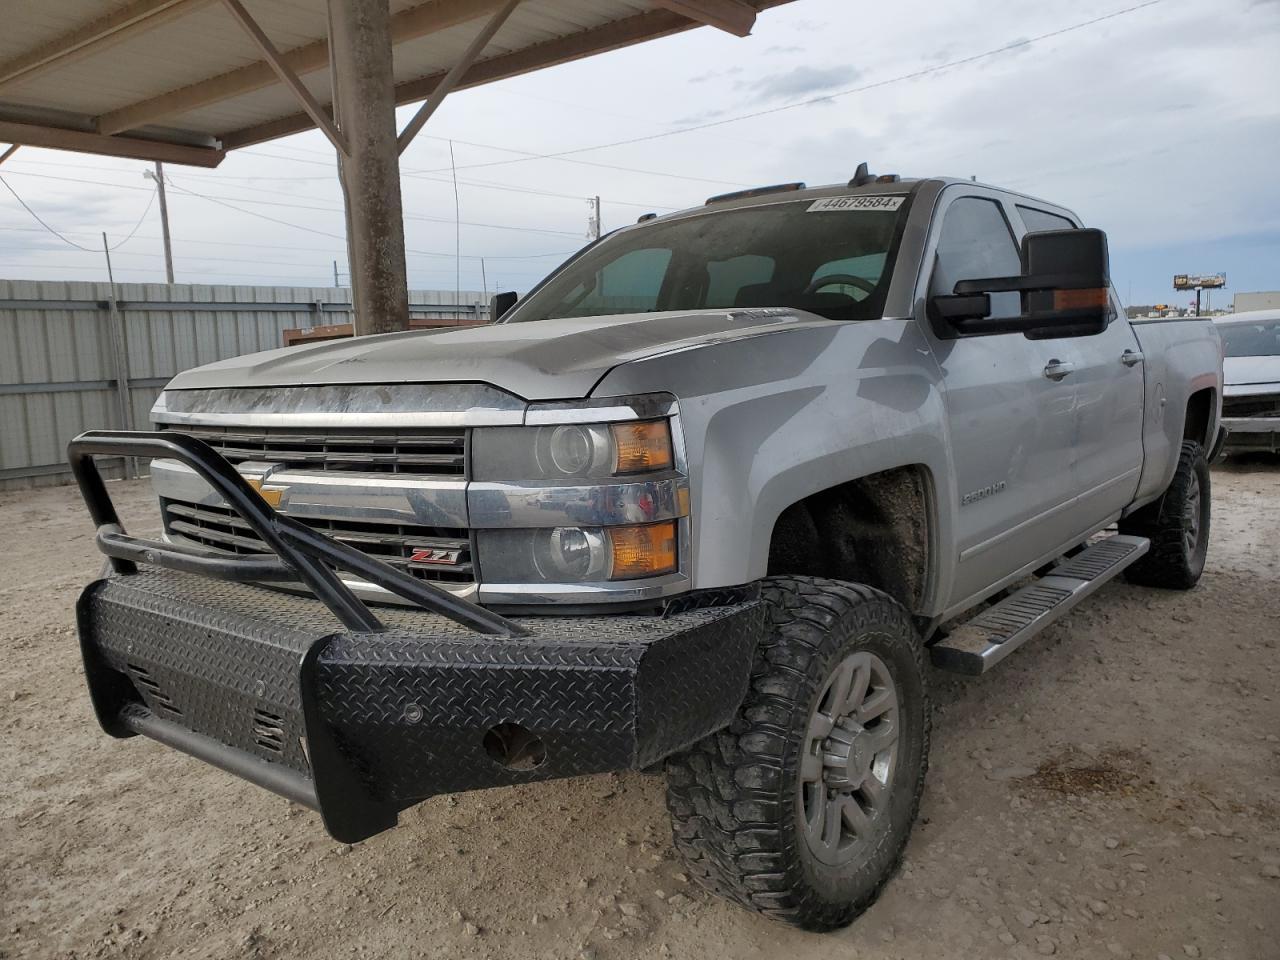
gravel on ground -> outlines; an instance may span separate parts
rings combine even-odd
[[[1275,462],[1231,462],[1215,470],[1213,538],[1205,577],[1193,592],[1164,592],[1114,583],[986,676],[972,681],[935,672],[932,764],[920,818],[901,869],[879,902],[850,928],[827,936],[796,932],[723,903],[692,886],[671,849],[660,776],[613,775],[436,798],[402,815],[400,828],[354,847],[335,844],[310,812],[152,742],[108,739],[93,720],[81,674],[72,610],[78,591],[101,567],[87,517],[72,487],[0,495],[0,958],[503,958],[855,958],[1140,958],[1144,960],[1275,960],[1280,954],[1280,471]],[[156,522],[146,482],[112,483],[126,519],[143,532]]]

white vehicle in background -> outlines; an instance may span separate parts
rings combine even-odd
[[[1214,319],[1222,340],[1224,355],[1224,387],[1222,425],[1228,432],[1222,452],[1280,452],[1280,310],[1264,310],[1241,313]]]

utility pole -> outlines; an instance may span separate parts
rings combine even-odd
[[[163,164],[157,160],[154,165],[154,173],[150,171],[144,172],[144,176],[156,182],[160,210],[162,234],[167,283],[171,285],[175,283],[173,265],[168,213]]]
[[[336,288],[340,287],[338,262],[335,258],[333,261],[333,267],[334,287]]]
[[[601,199],[598,195],[588,200],[591,211],[589,218],[587,239],[594,240],[599,240],[601,235]]]

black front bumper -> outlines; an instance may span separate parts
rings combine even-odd
[[[763,604],[749,591],[680,597],[662,614],[507,619],[421,584],[271,511],[232,469],[199,441],[104,433],[73,440],[70,455],[114,572],[84,589],[77,606],[80,641],[91,698],[100,723],[114,737],[149,736],[319,811],[331,835],[350,843],[394,826],[399,811],[432,795],[614,770],[645,768],[728,724],[743,698],[764,615]],[[114,452],[179,457],[203,473],[278,554],[231,559],[131,537],[123,532],[91,457]],[[366,609],[335,578],[334,568],[354,569],[427,608]],[[304,580],[316,597],[286,593],[243,580]]]
[[[394,825],[398,811],[432,795],[606,771],[644,768],[727,724],[742,700],[763,617],[758,601],[660,616],[522,619],[528,635],[517,639],[478,636],[437,615],[409,610],[379,611],[389,628],[380,634],[345,631],[319,602],[308,598],[166,570],[98,580],[84,591],[78,605],[80,637],[92,701],[103,728],[115,736],[147,735],[320,811],[332,836],[351,843]],[[541,762],[534,766],[510,765],[499,752],[502,725],[513,725],[542,742]]]

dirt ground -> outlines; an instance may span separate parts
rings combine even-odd
[[[69,487],[0,495],[0,956],[7,958],[189,957],[586,958],[982,958],[1025,957],[1277,960],[1280,946],[1280,462],[1237,463],[1215,470],[1213,542],[1204,581],[1190,593],[1167,593],[1114,584],[986,677],[968,681],[935,672],[935,736],[927,791],[905,864],[878,904],[848,930],[823,936],[795,932],[717,901],[688,884],[670,846],[658,776],[607,776],[434,799],[403,815],[401,828],[351,849],[328,840],[314,814],[151,742],[110,740],[95,725],[81,678],[71,609],[79,588],[100,566],[85,513]],[[144,482],[112,485],[139,532],[153,522]]]

